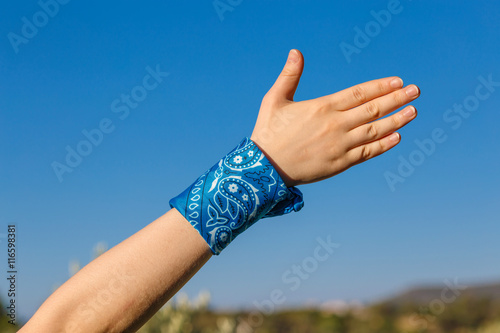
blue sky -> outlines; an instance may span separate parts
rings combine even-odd
[[[8,2],[0,14],[0,157],[0,232],[5,236],[8,223],[17,225],[18,267],[18,315],[28,319],[56,285],[67,280],[69,260],[90,261],[94,244],[104,240],[112,247],[168,210],[168,202],[252,131],[262,98],[282,69],[289,49],[298,48],[305,56],[305,70],[294,100],[305,100],[329,94],[364,81],[395,75],[420,86],[422,95],[414,104],[420,113],[416,120],[401,131],[402,142],[388,153],[323,182],[300,187],[305,196],[305,208],[299,213],[259,222],[204,267],[183,290],[193,297],[201,290],[210,290],[214,307],[246,306],[267,299],[274,288],[285,291],[286,306],[336,299],[374,301],[416,284],[442,284],[446,278],[471,283],[499,280],[499,171],[500,51],[500,4],[492,1],[343,1],[241,1],[219,16],[211,1],[188,2],[122,1],[103,2],[73,0],[61,5],[53,16],[38,14],[42,9],[36,1]],[[287,270],[313,254],[318,238],[328,236],[341,246],[292,292],[282,277]],[[53,168],[54,162],[65,163],[67,148],[78,149],[78,144],[104,121],[106,131],[97,145],[79,147],[88,154],[59,179]],[[147,73],[158,69],[164,76],[148,81],[150,90],[142,89]],[[127,107],[121,95],[134,93],[139,101]],[[346,56],[341,46],[348,44],[357,51]],[[37,21],[36,33],[23,25]],[[7,300],[6,285],[1,284],[1,299]],[[3,257],[6,258],[5,238],[1,238]]]

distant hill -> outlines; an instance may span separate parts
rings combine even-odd
[[[444,284],[440,286],[422,287],[412,288],[395,296],[378,303],[396,306],[400,306],[411,303],[418,305],[425,305],[436,299],[440,299],[444,293],[444,297],[453,297],[453,292],[444,290],[448,287]],[[492,299],[500,302],[500,282],[495,283],[476,285],[472,285],[460,283],[459,284],[468,288],[462,290],[458,290],[460,297],[465,296],[475,299]]]

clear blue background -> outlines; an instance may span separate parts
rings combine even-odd
[[[386,9],[389,1],[243,1],[220,19],[211,1],[71,1],[15,53],[7,36],[10,31],[20,35],[24,16],[31,20],[40,7],[36,1],[6,2],[0,14],[0,207],[2,272],[6,271],[5,233],[7,224],[18,225],[18,315],[28,319],[56,286],[68,279],[68,261],[76,259],[85,264],[92,258],[92,246],[104,240],[112,247],[170,209],[167,202],[252,131],[262,98],[279,74],[290,49],[297,48],[305,55],[305,69],[295,100],[305,100],[329,94],[367,80],[395,75],[420,86],[422,95],[414,104],[420,113],[416,120],[401,131],[402,142],[388,153],[326,181],[301,187],[307,203],[300,213],[260,222],[240,237],[220,256],[213,259],[183,288],[191,297],[208,288],[214,307],[251,306],[253,302],[268,299],[271,289],[284,289],[287,306],[338,299],[372,302],[414,285],[431,283],[444,286],[443,280],[457,278],[466,285],[500,279],[499,156],[500,86],[455,130],[442,118],[445,111],[474,93],[480,75],[500,82],[500,3],[493,1],[401,1],[402,11],[347,63],[339,45],[343,42],[353,44],[356,26],[362,29],[375,18],[369,12]],[[74,148],[83,137],[81,131],[96,128],[103,117],[111,119],[116,129],[60,183],[50,165],[54,161],[64,162],[67,144]],[[413,140],[429,138],[433,129],[442,127],[448,139],[392,192],[383,175],[387,171],[396,173],[400,160],[418,149]],[[286,270],[313,254],[317,237],[329,235],[342,246],[293,292],[281,277]],[[141,83],[148,66],[157,66],[170,74],[124,121],[111,111],[111,102]],[[0,298],[6,299],[6,285],[2,285]]]

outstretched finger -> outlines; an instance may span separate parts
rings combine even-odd
[[[393,115],[355,128],[348,133],[349,137],[349,143],[350,147],[356,147],[383,138],[392,133],[398,130],[413,120],[417,116],[417,112],[414,106],[407,106],[407,107]]]
[[[399,143],[401,138],[399,133],[395,132],[383,138],[357,147],[350,150],[347,154],[347,158],[351,165],[355,165],[370,159],[383,153],[389,150],[395,146]]]
[[[399,89],[403,86],[403,82],[401,78],[397,77],[389,77],[385,78],[374,80],[359,84],[333,94],[319,98],[324,100],[335,109],[340,111],[344,110],[348,110],[363,104],[376,98],[387,94]]]
[[[353,109],[346,113],[346,118],[345,123],[347,127],[352,129],[378,119],[387,115],[408,103],[419,97],[420,91],[418,87],[412,84],[403,89],[398,90],[386,95],[382,96]]]

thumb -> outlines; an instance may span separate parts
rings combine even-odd
[[[285,100],[292,101],[296,90],[298,86],[303,69],[304,65],[304,61],[303,56],[300,51],[293,49],[289,52],[287,61],[280,75],[272,87],[269,92],[273,99],[285,101]]]

